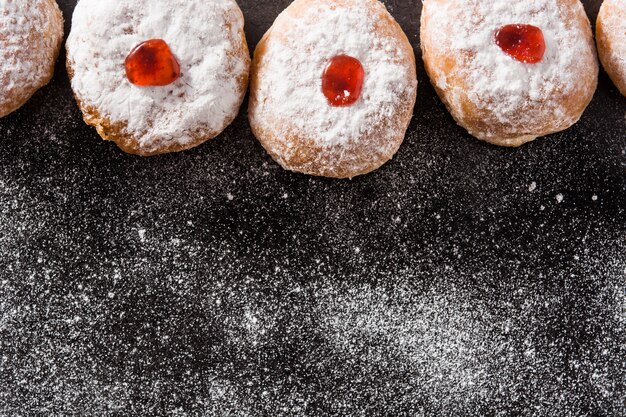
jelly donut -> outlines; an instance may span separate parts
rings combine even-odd
[[[310,175],[340,178],[349,178],[371,172],[390,160],[402,144],[416,100],[417,82],[414,52],[404,32],[378,0],[296,0],[279,16],[257,47],[252,65],[249,116],[253,132],[267,152],[285,169]]]
[[[59,53],[63,37],[63,18],[57,3],[53,0],[0,0],[0,83],[2,87],[0,98],[0,118],[16,110],[26,103],[35,92],[47,84],[53,78],[55,62]]]
[[[424,0],[421,22],[421,44],[426,70],[435,89],[457,122],[477,138],[497,145],[515,147],[546,135],[567,129],[577,122],[590,102],[596,89],[599,69],[590,24],[580,0],[532,0],[512,2],[508,0]]]
[[[250,59],[244,33],[244,18],[235,0],[118,0],[114,1],[92,0],[80,0],[73,15],[73,26],[67,42],[67,66],[75,96],[86,123],[95,127],[103,139],[113,141],[125,152],[145,156],[188,150],[219,135],[235,118],[243,100],[247,87]]]
[[[609,75],[622,94],[626,96],[626,0],[605,0],[601,7],[597,21],[597,42],[600,59],[606,71]]]

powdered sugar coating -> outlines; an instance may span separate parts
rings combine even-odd
[[[68,65],[73,73],[72,84],[77,99],[88,114],[87,119],[95,112],[112,125],[116,125],[137,143],[138,153],[152,154],[173,146],[183,149],[197,145],[198,138],[209,139],[220,133],[235,117],[243,99],[249,66],[249,56],[243,38],[243,16],[235,1],[227,0],[195,1],[175,0],[121,0],[117,1],[81,0],[76,7],[73,18],[73,28],[67,43]],[[127,80],[124,69],[124,61],[129,52],[141,42],[156,38],[165,40],[181,65],[182,77],[168,87],[136,87]]]
[[[457,120],[475,136],[485,140],[510,140],[513,145],[521,138],[525,141],[568,128],[578,120],[589,101],[597,83],[597,63],[589,24],[580,1],[531,0],[516,2],[501,0],[488,1],[470,0],[461,3],[449,0],[425,0],[422,21],[423,50],[427,60],[432,56],[447,56],[446,62],[427,63],[432,82],[449,106],[455,110]],[[502,51],[493,39],[496,29],[509,24],[529,24],[539,27],[544,35],[547,48],[543,60],[537,64],[525,64],[514,59]],[[475,112],[479,113],[479,126],[467,126],[477,122]],[[583,105],[573,103],[580,99]]]
[[[297,152],[298,148],[311,146],[320,148],[319,158],[309,165],[328,165],[321,174],[333,175],[333,164],[338,164],[371,145],[375,145],[374,158],[381,160],[376,168],[391,158],[399,148],[410,119],[398,114],[407,102],[413,107],[417,87],[413,52],[400,41],[397,31],[383,26],[388,22],[381,22],[380,16],[389,14],[380,2],[369,0],[321,1],[317,2],[297,1],[280,15],[265,38],[263,55],[256,63],[258,83],[253,84],[250,115],[253,126],[277,139],[281,143],[273,144],[260,138],[265,147],[287,168],[292,169],[287,157],[281,158],[282,152]],[[329,60],[338,55],[347,55],[358,59],[364,67],[365,77],[361,97],[355,104],[347,107],[332,107],[322,92],[322,73]],[[359,173],[372,161],[364,163],[355,161],[348,171]],[[316,169],[299,167],[295,170],[319,175]]]
[[[604,66],[611,77],[622,93],[626,96],[626,0],[605,0],[602,5],[598,20],[598,44],[600,57]]]
[[[20,107],[40,88],[49,82],[53,74],[55,63],[63,36],[63,22],[60,10],[54,0],[0,0],[0,117],[8,114]]]

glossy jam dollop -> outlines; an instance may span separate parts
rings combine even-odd
[[[543,33],[541,29],[535,26],[524,24],[514,24],[501,27],[496,31],[495,38],[496,44],[507,54],[513,58],[523,63],[534,64],[538,63],[543,59],[546,49],[546,45]]]
[[[165,41],[161,39],[153,39],[141,43],[130,52],[125,61],[126,74],[129,81],[133,84],[139,86],[166,86],[176,81],[181,76],[180,65]]]
[[[345,55],[339,55],[330,59],[324,70],[322,77],[322,90],[328,101],[331,106],[340,107],[349,106],[355,103],[360,98],[365,76],[365,71],[360,61],[355,58]]]

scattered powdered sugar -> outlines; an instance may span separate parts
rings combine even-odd
[[[408,148],[395,165],[349,183],[287,174],[269,160],[247,131],[245,118],[211,146],[158,159],[129,158],[107,144],[93,140],[94,132],[82,123],[65,85],[57,107],[36,106],[27,123],[0,121],[0,285],[0,415],[105,415],[302,416],[537,415],[542,416],[619,415],[624,408],[626,363],[626,253],[623,181],[610,175],[622,169],[622,143],[597,143],[585,133],[580,141],[550,141],[544,146],[531,146],[512,154],[471,141],[451,140],[449,117],[433,105],[424,110],[431,123],[409,132]],[[620,114],[605,129],[618,140],[622,121]],[[567,200],[554,205],[554,195],[567,189]],[[534,181],[541,186],[529,194],[526,185]],[[601,203],[591,202],[592,190]]]
[[[291,133],[324,146],[340,145],[359,140],[364,134],[385,124],[389,127],[381,130],[381,134],[394,138],[407,127],[393,121],[402,97],[412,96],[417,88],[417,81],[410,65],[412,59],[398,43],[398,39],[375,31],[379,15],[384,6],[380,3],[369,0],[357,0],[348,6],[341,2],[336,4],[326,1],[317,4],[313,2],[295,15],[289,10],[278,17],[268,40],[266,53],[262,63],[258,96],[258,106],[255,110],[255,121],[279,137],[287,137]],[[365,70],[365,77],[361,99],[351,107],[331,107],[322,93],[321,78],[323,70],[330,58],[343,54],[352,56],[361,62]],[[395,140],[380,141],[394,148],[398,145]]]
[[[462,2],[450,1],[427,0],[423,11],[428,14],[431,23],[428,30],[433,32],[432,39],[436,40],[432,46],[461,61],[450,73],[440,72],[432,81],[439,88],[445,91],[456,109],[463,111],[462,98],[466,97],[479,109],[488,111],[494,122],[507,126],[512,132],[523,133],[537,129],[555,130],[555,126],[545,127],[537,114],[548,115],[555,118],[562,129],[576,122],[580,116],[567,108],[570,103],[562,98],[578,91],[586,91],[590,86],[581,85],[582,75],[589,71],[597,71],[596,55],[590,41],[590,37],[576,21],[571,21],[571,16],[585,16],[582,4],[577,1],[531,0],[522,1],[498,0],[491,1],[471,0]],[[539,27],[543,32],[547,48],[544,58],[537,64],[525,64],[514,59],[502,51],[493,38],[496,29],[509,24],[529,24]],[[492,137],[493,132],[473,132],[479,136]],[[575,7],[575,14],[567,8]],[[458,77],[464,81],[459,85]]]
[[[195,140],[194,133],[218,134],[237,112],[244,93],[240,84],[242,76],[248,72],[248,56],[242,57],[238,50],[244,23],[242,14],[233,0],[190,1],[180,0],[123,0],[117,1],[81,0],[76,7],[73,17],[73,27],[67,43],[68,59],[74,73],[72,88],[84,107],[96,109],[101,116],[126,126],[125,130],[139,142],[143,150],[149,152],[171,143],[187,144]],[[170,86],[150,88],[133,86],[126,78],[124,67],[125,58],[134,47],[144,41],[156,38],[165,39],[181,66],[182,77]]]
[[[0,0],[0,92],[0,116],[15,110],[38,89],[47,83],[52,74],[56,57],[63,35],[62,21],[58,7],[53,0]]]
[[[388,398],[382,415],[514,415],[532,412],[536,415],[583,415],[582,401],[591,393],[611,405],[596,412],[613,414],[623,406],[613,392],[617,382],[610,363],[624,350],[611,334],[599,332],[590,339],[581,340],[583,355],[575,358],[562,345],[569,331],[564,320],[587,322],[586,329],[597,329],[602,320],[608,320],[623,332],[626,307],[624,300],[626,278],[617,264],[602,272],[616,283],[598,287],[596,283],[604,278],[573,274],[565,278],[561,295],[556,285],[540,275],[527,277],[504,293],[495,288],[506,288],[493,273],[478,273],[472,277],[462,277],[443,271],[427,290],[417,292],[413,283],[388,289],[366,285],[354,285],[344,291],[331,290],[320,301],[319,313],[322,330],[337,355],[350,359],[337,372],[348,373],[352,366],[368,367],[368,377],[341,388],[350,393],[343,401],[349,404],[376,395],[370,389],[375,378],[387,380],[387,386],[406,386],[405,397]],[[559,310],[560,303],[575,296],[573,289],[587,282],[597,293],[582,300],[593,314],[601,314],[604,318],[577,316]],[[422,402],[412,401],[413,409],[401,404],[419,391]],[[585,264],[575,257],[575,264]],[[547,286],[547,293],[542,292],[542,286]]]

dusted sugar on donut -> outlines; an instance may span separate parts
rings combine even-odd
[[[270,155],[286,169],[312,175],[344,178],[364,174],[376,169],[392,158],[401,145],[414,107],[417,85],[414,53],[404,33],[382,4],[374,0],[297,0],[282,13],[257,48],[253,65],[249,114],[253,131]],[[323,85],[323,76],[331,60],[339,58],[358,75],[357,99],[335,104]]]
[[[88,124],[95,126],[104,139],[115,141],[124,151],[145,156],[189,149],[217,136],[235,119],[246,92],[250,60],[244,34],[244,18],[235,1],[229,0],[81,0],[75,8],[72,31],[67,42],[68,66],[75,95]],[[180,77],[174,77],[165,85],[137,85],[129,80],[127,69],[129,56],[138,46],[157,39],[169,50],[180,67]]]
[[[591,100],[597,86],[598,66],[590,25],[582,5],[578,0],[529,0],[512,2],[508,0],[425,0],[422,17],[421,37],[425,65],[432,83],[458,123],[478,138],[498,145],[519,146],[538,137],[564,130],[576,123]],[[509,55],[495,41],[496,31],[508,25],[539,28],[545,44],[545,51],[538,51],[537,61],[524,62]]]
[[[600,59],[605,69],[622,94],[626,97],[626,0],[605,0],[601,7],[597,22],[597,40]]]
[[[54,0],[0,0],[0,83],[2,87],[0,95],[0,117],[5,116],[25,104],[32,95],[51,80],[63,37],[63,18],[60,10]]]

